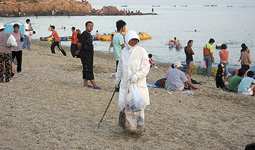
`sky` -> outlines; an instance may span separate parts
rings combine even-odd
[[[202,5],[208,4],[227,5],[240,5],[255,6],[255,0],[87,0],[93,5],[91,6],[96,5],[185,5]]]

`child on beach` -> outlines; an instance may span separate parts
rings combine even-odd
[[[226,80],[224,76],[224,65],[222,64],[218,64],[218,68],[215,80],[216,80],[216,87],[219,88],[224,89],[225,88]]]
[[[154,67],[152,56],[152,54],[148,54],[149,59],[150,67]]]
[[[248,71],[247,76],[243,78],[238,88],[238,94],[241,95],[248,95],[252,96],[250,95],[254,96],[255,88],[255,80],[253,79],[254,73],[253,71]]]

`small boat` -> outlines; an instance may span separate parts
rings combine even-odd
[[[102,35],[97,36],[93,35],[93,39],[95,40],[106,41],[111,41],[111,35],[113,35],[117,32],[112,32],[107,34],[105,33]],[[149,35],[145,32],[139,32],[138,35],[141,41],[142,40],[150,39],[153,37]],[[123,32],[122,33],[123,38],[125,38],[125,34],[129,31],[125,30],[127,31]]]
[[[217,5],[211,5],[211,7],[217,7]]]
[[[181,5],[181,7],[187,7],[187,5]]]
[[[160,7],[160,5],[152,5],[152,7]]]
[[[233,5],[229,5],[226,7],[233,7]]]
[[[210,7],[210,5],[204,5],[204,7]]]
[[[128,7],[128,5],[123,5],[120,7]]]
[[[176,7],[176,5],[168,5],[171,7]]]
[[[67,36],[63,37],[59,37],[61,41],[71,41],[71,37],[70,36]],[[40,41],[53,41],[54,39],[55,38],[50,38],[40,37]]]
[[[138,35],[141,41],[142,40],[151,39],[153,37],[149,35],[145,32],[139,32]]]

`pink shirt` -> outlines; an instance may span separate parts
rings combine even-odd
[[[11,51],[21,51],[22,49],[22,43],[20,39],[21,39],[22,35],[20,31],[17,33],[17,34],[13,32],[11,33],[15,38],[18,45],[17,47],[11,47]]]

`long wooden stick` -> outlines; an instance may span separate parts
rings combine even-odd
[[[116,90],[115,89],[111,98],[105,111],[98,125],[98,129],[99,127],[101,122],[102,122],[105,115],[106,114],[109,107],[115,94]]]

